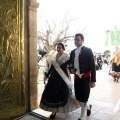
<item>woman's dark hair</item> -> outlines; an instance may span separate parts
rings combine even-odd
[[[84,40],[84,38],[83,34],[79,33],[78,32],[75,36],[75,37],[80,36],[81,39]]]
[[[64,51],[65,49],[65,47],[63,43],[58,43],[57,46],[60,45],[61,46]]]

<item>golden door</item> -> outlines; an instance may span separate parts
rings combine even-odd
[[[24,1],[26,0],[0,0],[0,120],[10,120],[25,113],[26,112],[25,87],[24,59],[24,13]]]

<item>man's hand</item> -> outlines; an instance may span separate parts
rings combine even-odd
[[[94,88],[95,86],[95,82],[91,82],[90,85],[91,88]]]

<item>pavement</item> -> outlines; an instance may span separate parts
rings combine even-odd
[[[90,117],[88,117],[86,116],[85,120],[120,120],[120,81],[117,83],[113,82],[113,80],[112,76],[109,75],[109,69],[110,67],[106,65],[104,65],[103,69],[98,71],[96,76],[97,78],[96,87],[91,89],[91,93],[89,99],[89,103],[92,104],[92,113]],[[55,119],[53,120],[78,120],[78,119],[80,115],[80,109],[78,109],[70,113],[65,114],[57,113],[57,115]],[[43,73],[41,69],[39,70],[38,83],[38,102],[39,104],[42,93],[44,89],[43,78]],[[39,108],[33,111],[44,116],[47,118],[49,118],[50,112],[44,111],[41,109]]]

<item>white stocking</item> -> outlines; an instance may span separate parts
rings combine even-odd
[[[81,108],[81,112],[80,119],[83,120],[84,120],[85,116],[86,107],[86,103],[80,102]]]
[[[90,106],[88,102],[86,104],[86,109],[89,110],[90,110]]]

